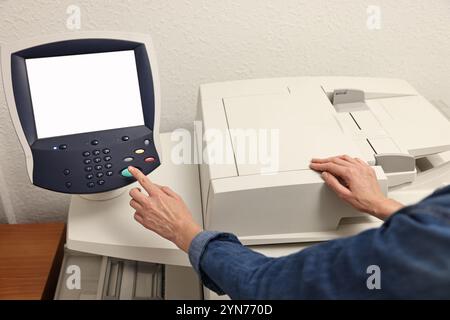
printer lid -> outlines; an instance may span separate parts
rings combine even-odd
[[[258,174],[302,170],[309,170],[310,161],[314,157],[328,157],[340,154],[346,154],[366,160],[371,160],[361,153],[351,136],[346,135],[336,117],[336,113],[333,106],[322,88],[315,84],[304,84],[294,92],[281,94],[256,95],[224,98],[223,102],[236,163],[238,175],[254,175]],[[267,161],[272,161],[270,166]]]
[[[204,129],[235,130],[279,129],[279,159],[278,171],[307,170],[310,158],[341,154],[347,154],[359,157],[373,166],[375,162],[374,155],[395,153],[406,154],[418,158],[450,150],[450,129],[448,119],[404,80],[381,78],[341,77],[297,77],[293,78],[258,79],[235,81],[202,85],[200,89],[201,115]],[[237,148],[236,141],[231,142],[230,134],[224,141],[227,154],[231,154],[237,159],[225,164],[208,163],[208,176],[204,178],[217,179],[249,174],[259,174],[266,165],[239,162],[248,150]],[[336,109],[332,102],[333,93],[341,88],[364,91],[366,109],[353,112],[343,112]]]

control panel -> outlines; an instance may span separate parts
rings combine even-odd
[[[43,188],[64,193],[86,194],[104,192],[116,189],[132,183],[134,179],[128,169],[130,165],[139,168],[144,174],[148,174],[160,165],[160,159],[153,138],[153,132],[145,126],[132,127],[41,139],[37,140],[31,147],[33,158],[33,183]]]

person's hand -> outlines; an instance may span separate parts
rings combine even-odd
[[[160,186],[153,183],[138,169],[130,166],[128,169],[147,193],[141,192],[141,188],[133,188],[129,193],[132,198],[129,205],[136,210],[134,216],[135,220],[148,229],[176,244],[183,251],[188,252],[190,244],[196,235],[201,232],[201,228],[193,219],[192,215],[181,197],[169,188],[164,186]]]
[[[310,166],[311,169],[322,172],[322,176],[326,184],[342,199],[350,204],[357,210],[368,213],[384,220],[393,213],[403,207],[403,205],[391,199],[386,198],[383,194],[378,183],[375,172],[371,167],[362,160],[344,155],[325,159],[312,159]]]

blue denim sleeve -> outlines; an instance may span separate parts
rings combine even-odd
[[[382,299],[408,298],[415,299],[450,298],[450,199],[450,192],[444,193],[436,193],[440,198],[432,197],[414,206],[407,207],[395,214],[378,229],[369,230],[353,237],[331,241],[313,246],[288,256],[277,258],[270,258],[242,246],[236,237],[230,234],[207,232],[200,233],[193,241],[189,252],[191,261],[206,286],[220,294],[226,293],[233,299]]]
[[[240,245],[240,243],[235,236],[231,234],[209,231],[204,231],[200,233],[193,239],[189,248],[189,258],[190,262],[194,269],[199,275],[202,280],[203,284],[210,289],[221,295],[225,294],[223,290],[214,283],[207,275],[203,273],[200,266],[200,262],[205,250],[211,241],[215,240],[224,242],[225,241],[231,241],[236,243]]]

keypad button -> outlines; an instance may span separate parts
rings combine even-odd
[[[113,158],[110,156],[105,156],[104,159],[105,161],[109,161]]]
[[[93,153],[94,156],[96,156],[100,155],[100,150],[94,150]]]
[[[133,152],[136,154],[142,154],[146,151],[143,149],[137,149]]]
[[[103,177],[104,174],[102,172],[98,172],[96,175],[98,179],[99,178]]]
[[[130,162],[134,160],[134,158],[132,157],[127,157],[122,160],[125,162]]]
[[[91,179],[95,176],[92,174],[88,174],[87,173],[86,178],[90,180]]]
[[[67,149],[67,145],[65,144],[61,144],[59,147],[60,150],[66,150]]]
[[[151,140],[148,139],[144,140],[144,144],[145,146],[149,146],[150,145],[150,141]]]
[[[86,157],[90,156],[90,152],[89,151],[85,151],[84,153],[83,151],[83,156]]]
[[[86,185],[90,188],[91,188],[95,187],[95,183],[91,182],[90,182]]]
[[[131,178],[129,177],[133,177],[131,173],[129,172],[128,168],[126,168],[121,171],[121,175],[124,177]]]
[[[147,163],[151,163],[155,162],[155,158],[151,157],[146,157],[144,161]]]
[[[107,171],[106,174],[108,176],[112,176],[113,174],[113,172],[111,171]]]
[[[104,180],[100,180],[98,182],[97,181],[98,185],[102,185],[106,183],[105,182]]]
[[[96,169],[97,171],[102,169],[102,165],[96,165],[95,167],[95,171]]]
[[[110,149],[106,148],[104,149],[103,150],[104,155],[105,154],[109,154],[110,153]]]
[[[72,183],[70,182],[66,182],[65,184],[66,188],[71,188],[72,187]]]
[[[84,161],[84,165],[85,163],[87,165],[91,163],[91,159],[84,159],[83,163]]]
[[[70,174],[70,170],[69,169],[65,169],[64,171],[63,169],[63,174],[67,176],[68,175]]]
[[[105,163],[105,168],[107,169],[111,169],[112,168],[112,164],[111,163],[107,163],[106,165]]]
[[[128,141],[129,139],[129,137],[127,136],[123,136],[122,139],[122,141]]]
[[[90,172],[94,169],[93,168],[92,166],[89,166],[85,167],[85,169],[86,172]]]
[[[94,162],[96,163],[100,163],[102,161],[101,158],[94,158]]]
[[[99,144],[99,141],[97,140],[92,140],[91,143],[91,145],[95,145],[94,146]]]

